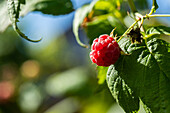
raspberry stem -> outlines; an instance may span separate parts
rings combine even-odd
[[[132,28],[138,23],[139,24],[139,28],[141,28],[141,31],[145,32],[144,31],[144,30],[142,26],[142,25],[144,21],[144,19],[154,17],[170,17],[170,14],[153,14],[155,9],[154,2],[153,0],[153,4],[152,7],[149,13],[144,16],[140,15],[142,14],[137,13],[137,9],[136,8],[133,0],[128,0],[129,5],[134,16],[135,16],[136,20],[124,33],[118,40],[117,42],[119,42]],[[139,22],[140,21],[142,22]]]
[[[117,42],[118,42],[131,30],[137,23],[137,22],[141,20],[141,18],[140,18],[134,22],[124,33],[118,40]]]
[[[170,17],[170,14],[155,14],[151,15],[147,14],[149,15],[145,14],[147,15],[143,16],[145,18],[158,17]]]

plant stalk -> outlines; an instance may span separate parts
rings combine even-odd
[[[117,42],[119,42],[131,29],[137,24],[140,19],[139,19],[135,21],[124,33],[118,40]]]
[[[170,14],[154,14],[152,15],[147,15],[143,17],[145,18],[158,17],[170,17]]]

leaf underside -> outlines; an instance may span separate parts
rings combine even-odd
[[[84,47],[88,47],[88,46],[84,44],[80,41],[79,34],[79,28],[82,23],[83,23],[84,19],[93,8],[95,4],[97,1],[98,0],[94,0],[91,4],[87,5],[84,6],[76,10],[73,22],[73,32],[75,36],[77,42],[80,46]]]
[[[17,33],[22,37],[25,38],[30,41],[34,41],[29,39],[28,38],[25,34],[21,32],[17,26],[17,24],[19,16],[23,16],[27,14],[29,12],[36,11],[40,11],[45,14],[58,15],[62,15],[70,13],[75,10],[74,9],[72,3],[70,0],[7,0],[9,1],[3,0],[0,5],[0,11],[1,9],[0,16],[1,16],[0,23],[0,32],[4,32],[8,27],[9,26],[12,24]],[[10,16],[10,20],[9,18]],[[39,41],[38,39],[37,41]]]
[[[25,34],[21,32],[17,25],[18,20],[19,16],[20,8],[20,0],[9,0],[7,1],[8,9],[8,13],[11,21],[14,29],[17,33],[18,35],[27,40],[33,42],[38,42],[42,39],[38,40],[32,40],[28,38]]]

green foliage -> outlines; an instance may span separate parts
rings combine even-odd
[[[0,33],[5,31],[7,27],[11,24],[8,14],[8,12],[7,8],[8,10],[6,1],[2,1],[1,3],[0,1],[0,12],[1,10],[0,15],[1,19],[0,20],[0,27],[1,25],[0,29]]]
[[[30,0],[30,2],[32,2],[30,9],[32,9],[32,11],[40,11],[45,14],[60,15],[67,14],[73,11],[74,11],[72,3],[70,0]]]
[[[104,84],[104,83],[106,79],[106,75],[108,68],[108,67],[99,66],[97,67],[98,73],[97,77],[98,79],[98,84]]]
[[[93,1],[90,5],[86,5],[76,10],[75,16],[73,22],[73,31],[75,36],[78,43],[79,44],[84,47],[88,47],[80,41],[78,32],[79,30],[80,25],[83,23],[84,19],[92,9],[96,2],[95,0],[94,3]]]
[[[137,8],[137,9],[142,10],[148,9],[148,1],[146,0],[134,0],[135,4]]]
[[[170,27],[162,26],[154,26],[156,27],[152,27],[147,30],[145,36],[145,38],[148,38],[152,36],[155,36],[159,38],[168,42],[169,44],[170,42]]]
[[[25,4],[26,1],[24,0],[19,0],[21,4]]]
[[[139,99],[138,97],[134,95],[133,91],[128,86],[123,79],[119,76],[118,71],[116,71],[114,66],[112,66],[114,65],[110,66],[107,74],[107,80],[108,86],[113,96],[119,104],[124,110],[127,113],[137,112],[139,109]]]
[[[101,90],[107,88],[106,83],[107,84],[111,93],[116,100],[126,113],[133,113],[139,111],[139,104],[141,100],[147,113],[153,112],[154,113],[170,113],[170,62],[170,27],[162,26],[151,26],[148,30],[143,29],[144,24],[143,23],[145,19],[153,17],[158,17],[162,14],[154,14],[159,7],[156,0],[152,0],[152,7],[149,14],[144,15],[137,12],[137,9],[147,8],[146,0],[127,0],[132,12],[133,18],[135,22],[126,30],[124,23],[125,16],[122,12],[129,10],[123,0],[96,0],[77,9],[76,12],[71,1],[72,0],[1,0],[0,3],[0,32],[4,32],[11,24],[18,35],[29,41],[36,42],[42,40],[31,40],[18,28],[17,24],[19,21],[20,16],[25,16],[28,12],[39,11],[44,14],[48,14],[56,16],[59,15],[65,15],[74,11],[75,15],[73,22],[73,31],[77,41],[82,47],[88,47],[80,41],[79,34],[79,27],[82,27],[85,31],[91,45],[93,40],[103,34],[109,34],[115,28],[114,36],[119,35],[115,39],[119,38],[117,42],[118,42],[123,54],[116,63],[108,68],[108,67],[97,66],[98,76],[98,87],[97,92],[102,92]],[[95,87],[96,88],[97,80],[94,84],[94,78],[85,75],[86,71],[83,66],[60,73],[51,74],[59,70],[62,70],[78,65],[74,62],[75,58],[77,62],[82,61],[82,59],[77,59],[74,56],[78,54],[73,52],[69,49],[70,40],[67,42],[62,35],[62,40],[58,40],[53,42],[46,48],[32,56],[39,60],[40,64],[44,67],[43,74],[49,73],[52,76],[43,78],[46,84],[44,84],[45,88],[44,88],[47,94],[42,94],[39,88],[32,82],[24,85],[21,83],[17,83],[24,87],[19,88],[20,97],[19,104],[23,111],[36,112],[36,111],[43,100],[43,96],[45,95],[57,97],[71,96],[82,95],[80,94],[86,95],[86,99]],[[23,70],[18,68],[27,58],[23,56],[16,50],[14,41],[12,39],[8,45],[7,42],[8,38],[3,38],[6,40],[2,40],[0,55],[2,64],[10,61],[6,60],[12,57],[11,63],[12,62],[18,66],[15,70]],[[110,103],[103,104],[103,102],[96,104],[100,101],[96,101],[94,105],[91,103],[89,108],[84,111],[88,112],[107,112],[107,108]],[[142,40],[137,43],[130,39],[131,37]],[[130,32],[135,29],[139,29],[136,36],[133,32]],[[98,106],[101,109],[93,110],[92,106]],[[29,103],[36,100],[33,105]],[[92,84],[95,86],[89,87],[88,85]],[[22,60],[17,56],[22,56]],[[7,51],[6,46],[10,47]],[[1,70],[3,75],[3,66]],[[23,49],[23,45],[19,47]],[[5,35],[0,35],[2,38]],[[67,61],[62,59],[67,58]],[[18,71],[19,74],[23,72]],[[102,105],[104,109],[103,111],[102,110]],[[162,15],[163,17],[168,15]],[[133,36],[128,37],[129,35]],[[34,98],[29,99],[30,97]]]
[[[97,16],[110,13],[114,13],[113,12],[115,9],[114,5],[107,1],[101,1],[103,0],[96,2],[96,3],[93,10],[94,12],[93,16]]]
[[[92,21],[87,23],[85,29],[86,32],[88,37],[90,40],[90,44],[92,44],[93,40],[103,34],[110,34],[110,33],[115,26],[116,28],[116,30],[115,31],[117,35],[121,35],[125,30],[125,28],[122,24],[121,26],[121,22],[111,14],[106,14],[108,15],[103,15],[95,17],[96,18]]]
[[[143,102],[146,106],[150,108],[153,113],[157,112],[161,113],[162,112],[166,112],[168,113],[170,109],[168,106],[170,103],[170,91],[169,93],[170,87],[169,80],[170,70],[168,70],[170,67],[170,63],[166,63],[170,61],[170,54],[168,51],[169,47],[170,47],[168,43],[155,37],[151,37],[151,38],[145,40],[145,42],[141,45],[135,44],[131,44],[130,40],[126,38],[122,39],[119,44],[120,44],[122,50],[126,53],[130,54],[131,55],[121,56],[117,63],[115,64],[115,68],[111,68],[113,73],[112,72],[112,76],[116,76],[116,74],[118,74]]]
[[[2,7],[0,7],[3,13],[0,13],[0,14],[2,18],[0,22],[1,27],[0,32],[2,32],[11,24],[9,20],[7,14],[7,10],[9,15],[9,16],[12,23],[14,29],[18,34],[19,35],[25,39],[29,41],[36,42],[40,41],[42,39],[38,40],[32,40],[27,37],[23,32],[21,32],[17,25],[17,23],[21,12],[21,15],[24,15],[31,11],[40,11],[46,14],[60,15],[67,14],[73,11],[74,11],[72,3],[70,0],[61,0],[63,1],[57,0],[38,0],[27,0],[25,5],[25,0],[9,0],[7,1],[2,1],[2,3],[0,5]],[[23,4],[22,6],[20,5]],[[7,4],[9,5],[6,5]]]
[[[146,34],[151,35],[155,34],[156,35],[164,35],[162,34],[166,35],[170,35],[170,27],[162,26],[157,26],[149,28],[146,32]]]
[[[7,4],[8,2],[8,11],[11,22],[14,24],[18,21],[19,13],[20,8],[20,4],[19,0],[14,0],[16,1],[12,0],[8,0]],[[15,25],[14,26],[15,28]]]
[[[170,74],[168,70],[170,68],[169,64],[164,61],[169,61],[169,44],[161,39],[157,39],[169,34],[169,27],[161,26],[156,26],[158,27],[153,27],[147,30],[146,35],[144,32],[144,41],[140,44],[135,43],[131,43],[130,39],[126,37],[122,39],[119,43],[120,47],[125,53],[130,55],[121,56],[117,63],[109,68],[108,73],[107,80],[108,86],[113,96],[119,104],[124,110],[124,111],[128,113],[133,112],[137,112],[139,109],[139,98],[141,99],[144,105],[146,112],[163,112],[164,107],[170,103],[168,94],[164,94],[166,90],[169,90],[168,83],[169,79],[165,80]],[[125,30],[122,20],[122,16],[119,16],[120,12],[116,8],[113,2],[104,0],[99,0],[94,6],[91,12],[85,13],[82,17],[87,20],[80,19],[78,26],[82,24],[84,28],[89,39],[90,39],[90,45],[94,39],[98,37],[102,34],[109,34],[114,27],[117,27],[116,34],[121,35]],[[98,67],[98,72],[99,84],[104,83],[104,77],[106,73],[107,68],[103,67]],[[153,1],[152,13],[155,12],[158,7],[156,0]],[[82,12],[76,13],[75,18],[80,18],[83,13],[84,9],[82,7]],[[163,107],[164,99],[165,97],[167,103]],[[166,110],[169,111],[169,107],[166,107]],[[162,103],[162,106],[157,104]],[[116,14],[112,12],[118,12]]]
[[[90,39],[90,44],[92,44],[92,41],[96,38],[100,36],[102,34],[109,34],[115,26],[116,28],[116,34],[121,35],[125,30],[125,26],[123,25],[122,16],[120,11],[116,9],[116,6],[110,1],[100,0],[102,1],[95,1],[93,2],[89,5],[84,6],[77,10],[74,18],[73,25],[73,30],[76,37],[78,43],[82,43],[79,40],[78,33],[78,29],[81,24],[82,26],[85,30],[89,39]],[[80,44],[83,46],[85,46],[86,45]]]
[[[42,39],[38,40],[32,40],[28,38],[25,34],[21,32],[17,25],[18,20],[19,16],[20,8],[20,1],[18,0],[9,0],[7,1],[8,5],[8,13],[11,21],[14,29],[17,33],[19,35],[23,38],[29,41],[33,42],[37,42],[41,40]]]

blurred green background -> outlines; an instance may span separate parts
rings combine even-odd
[[[86,49],[79,46],[75,40],[72,30],[72,23],[74,12],[68,15],[60,16],[45,15],[39,12],[30,13],[23,18],[21,17],[18,24],[21,30],[25,33],[32,39],[38,39],[43,36],[43,41],[36,43],[32,43],[24,40],[18,37],[18,36],[14,31],[12,27],[10,27],[4,32],[0,34],[0,113],[70,113],[123,113],[123,110],[116,103],[109,91],[106,84],[98,85],[97,76],[97,71],[96,65],[92,64],[89,58],[89,49]],[[77,0],[72,0],[74,4],[75,9],[81,6],[86,3],[88,3],[92,0],[85,1]],[[88,40],[83,30],[80,30],[80,37],[83,42],[88,43]],[[156,23],[170,25],[168,19],[170,18],[166,18],[166,23],[156,19],[149,24],[151,25]],[[160,1],[158,0],[158,4],[165,9],[159,9],[158,12],[161,13],[161,11],[167,11],[168,7]],[[144,7],[138,2],[137,7],[141,8],[143,12],[148,11],[142,9],[147,9],[150,5],[150,1],[148,1],[149,6]],[[128,16],[124,21],[128,27],[131,19]],[[139,112],[143,112],[143,108],[142,110]],[[147,4],[142,4],[145,6]]]
[[[100,91],[98,90],[100,89],[97,82],[96,66],[92,64],[89,58],[89,49],[82,48],[75,42],[73,34],[71,28],[67,30],[65,34],[61,34],[56,37],[54,36],[50,43],[46,42],[39,42],[47,45],[40,45],[37,43],[33,43],[25,41],[18,37],[14,31],[12,27],[10,27],[2,34],[0,34],[0,99],[0,113],[44,113],[42,112],[51,113],[104,113],[109,111],[114,102],[115,102],[106,85],[104,90]]]

